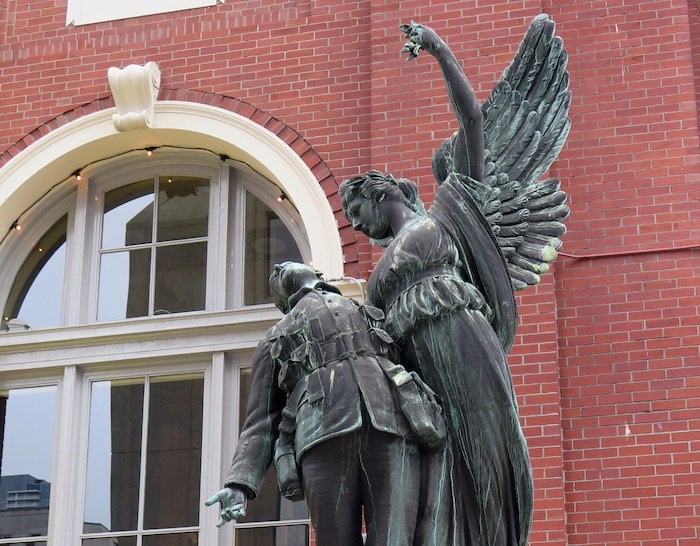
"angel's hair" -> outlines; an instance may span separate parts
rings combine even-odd
[[[457,133],[456,133],[444,140],[440,147],[435,152],[432,159],[432,172],[439,185],[446,180],[454,166],[454,145]]]
[[[339,189],[342,199],[342,208],[347,217],[347,209],[351,201],[357,197],[373,200],[378,202],[385,198],[399,199],[412,210],[421,215],[425,214],[425,207],[418,194],[417,186],[411,180],[403,178],[396,179],[390,174],[385,174],[376,170],[369,170],[365,175],[354,177],[341,183]]]

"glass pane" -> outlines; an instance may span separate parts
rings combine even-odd
[[[158,207],[158,224],[157,241],[164,241],[177,240],[198,237],[206,237],[208,231],[209,183],[207,179],[199,178],[171,176],[160,177]]]
[[[0,424],[4,422],[4,430],[0,425],[0,537],[9,538],[46,536],[48,531],[49,508],[51,488],[53,450],[56,408],[56,386],[49,387],[13,389],[0,393]]]
[[[239,519],[240,523],[254,522],[305,519],[309,517],[305,501],[293,502],[281,495],[278,487],[276,473],[272,465],[265,475],[257,498],[248,503],[245,516]],[[240,376],[239,423],[238,428],[241,429],[246,416],[247,404],[251,386],[251,368],[241,369]]]
[[[120,382],[102,381],[92,383],[89,431],[88,461],[85,508],[84,512],[85,532],[101,532],[131,530],[137,529],[138,497],[140,473],[144,386],[143,378]]]
[[[131,536],[129,537],[113,537],[105,538],[83,539],[81,544],[84,546],[136,546],[137,542],[136,537]]]
[[[158,247],[156,251],[156,274],[154,314],[162,314],[201,310],[205,309],[207,244],[203,242]]]
[[[148,429],[144,529],[194,526],[198,524],[199,510],[203,396],[203,378],[191,378],[184,380],[171,379],[150,383],[150,410]]]
[[[120,247],[152,242],[153,223],[154,179],[148,179],[117,188],[105,194],[102,242],[103,249]]]
[[[235,534],[235,542],[236,546],[309,546],[309,528],[305,525],[250,529],[236,529]]]
[[[151,249],[139,249],[129,251],[110,253],[101,255],[97,319],[101,321],[121,319],[148,315],[149,289]]]
[[[189,533],[162,535],[147,535],[143,537],[142,544],[144,546],[194,546],[198,544],[198,533],[194,532]]]
[[[5,328],[10,319],[19,318],[32,328],[57,326],[61,325],[61,318],[66,248],[66,237],[67,217],[65,216],[47,231],[25,260],[18,273],[12,286],[2,318],[2,327]]]
[[[244,305],[273,302],[269,289],[268,278],[274,265],[286,261],[302,261],[301,254],[290,232],[276,213],[251,193],[246,194],[246,217],[245,240]]]

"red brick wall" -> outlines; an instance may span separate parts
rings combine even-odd
[[[228,96],[251,106],[250,116],[271,116],[303,139],[330,171],[334,182],[323,185],[335,210],[340,207],[335,183],[373,167],[418,180],[428,201],[434,188],[430,168],[431,152],[455,127],[437,66],[425,57],[408,64],[399,53],[403,41],[397,25],[412,19],[437,27],[462,61],[482,100],[509,62],[531,18],[542,10],[552,15],[569,51],[573,94],[571,136],[552,172],[570,194],[572,212],[564,252],[581,258],[562,256],[542,284],[519,295],[521,322],[518,341],[510,359],[535,470],[537,493],[533,544],[690,546],[700,542],[700,262],[698,258],[700,180],[698,128],[700,25],[696,0],[469,0],[405,2],[299,0],[260,2],[229,2],[214,7],[80,27],[66,27],[64,2],[8,0],[0,6],[0,152],[17,153],[25,136],[66,112],[108,96],[107,67],[155,60],[162,70],[162,87],[169,96]],[[379,254],[338,215],[348,274],[365,277]]]
[[[700,226],[697,107],[690,37],[691,24],[695,27],[697,46],[697,10],[690,19],[688,1],[610,2],[554,1],[547,8],[557,20],[570,52],[574,102],[572,108],[573,128],[570,140],[555,169],[572,195],[572,213],[566,251],[578,255],[595,255],[589,259],[561,259],[556,274],[567,530],[569,544],[690,545],[700,543],[700,401],[700,310],[698,240]]]

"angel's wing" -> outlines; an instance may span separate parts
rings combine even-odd
[[[570,128],[568,113],[570,104],[569,76],[566,70],[567,54],[559,37],[554,34],[554,23],[544,13],[533,20],[511,64],[505,71],[489,97],[483,105],[485,145],[485,166],[483,183],[467,180],[470,191],[490,223],[506,259],[513,286],[516,290],[540,282],[540,274],[548,271],[548,263],[555,259],[562,242],[559,238],[567,231],[562,221],[569,213],[558,179],[537,180],[550,166],[561,150]],[[442,152],[438,150],[435,160],[446,160],[437,156]]]

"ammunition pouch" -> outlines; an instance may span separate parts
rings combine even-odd
[[[293,501],[299,501],[304,499],[304,494],[301,476],[301,470],[298,465],[296,457],[295,446],[296,408],[296,403],[293,395],[283,410],[279,430],[279,434],[275,443],[274,454],[274,464],[280,492],[287,498]]]
[[[436,450],[444,445],[447,437],[447,429],[441,406],[438,402],[434,392],[421,379],[415,372],[408,372],[401,366],[390,364],[385,367],[386,360],[381,366],[395,387],[394,392],[399,406],[417,442],[424,447],[430,450]]]

